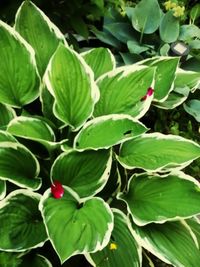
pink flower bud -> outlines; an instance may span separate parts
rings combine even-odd
[[[141,101],[143,101],[147,99],[147,97],[151,96],[154,92],[154,89],[150,87],[149,87],[147,91],[146,95],[141,98]]]
[[[64,191],[64,189],[62,185],[59,181],[54,181],[52,185],[51,186],[51,192],[54,198],[58,199],[63,197]]]

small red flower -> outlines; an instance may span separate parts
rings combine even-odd
[[[150,87],[151,88],[148,88],[146,95],[141,98],[141,101],[143,101],[147,99],[147,97],[151,96],[154,92],[154,89]]]
[[[51,192],[54,198],[58,199],[63,197],[64,191],[64,189],[62,185],[59,181],[54,181],[52,185],[51,186]]]

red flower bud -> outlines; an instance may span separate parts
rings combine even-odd
[[[58,199],[63,197],[64,191],[64,189],[62,185],[59,181],[54,181],[52,185],[51,186],[51,192],[54,198]]]
[[[141,101],[143,101],[147,99],[147,97],[151,96],[154,92],[154,89],[150,87],[151,88],[148,88],[146,95],[141,98]]]

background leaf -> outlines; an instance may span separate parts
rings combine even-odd
[[[114,114],[112,115],[108,115],[96,118],[87,122],[75,138],[74,143],[74,147],[81,150],[88,149],[95,149],[108,148],[112,146],[133,138],[134,137],[139,135],[147,131],[147,128],[141,123],[135,120],[129,115],[120,115]]]
[[[198,182],[193,178],[181,172],[175,172],[165,176],[143,174],[132,177],[129,183],[127,193],[120,194],[120,199],[123,199],[126,203],[135,223],[139,225],[143,225],[154,222],[162,223],[166,221],[171,220],[185,218],[190,217],[196,215],[200,213],[199,201],[200,201],[200,188]]]
[[[101,198],[92,198],[83,203],[81,203],[78,197],[73,190],[66,187],[63,198],[57,199],[53,198],[49,190],[47,190],[43,196],[39,207],[42,213],[50,240],[61,260],[63,262],[72,256],[77,254],[81,254],[89,252],[94,252],[105,247],[109,241],[112,229],[113,229],[113,215],[108,205]]]
[[[160,24],[159,31],[161,40],[165,42],[166,43],[170,43],[175,42],[178,38],[180,30],[180,27],[178,18],[174,17],[173,13],[174,12],[170,10],[163,16]]]
[[[133,11],[132,16],[132,24],[135,29],[140,32],[148,34],[155,32],[159,26],[161,17],[161,10],[157,0],[141,0],[136,6]]]
[[[185,111],[194,117],[197,122],[200,122],[200,100],[196,99],[191,99],[193,100],[190,100],[185,103],[184,102],[184,107]]]
[[[74,129],[79,128],[91,115],[93,111],[94,104],[98,98],[98,89],[94,83],[93,74],[89,67],[79,55],[75,52],[68,48],[63,45],[60,45],[51,59],[46,72],[44,80],[46,84],[47,88],[53,96],[55,100],[54,107],[54,114],[61,120],[66,124],[70,125]]]
[[[60,31],[49,19],[43,12],[30,1],[24,1],[17,11],[15,23],[15,28],[26,41],[34,48],[36,55],[36,59],[39,72],[42,77],[50,59],[52,55],[55,51],[60,41],[61,42],[66,43],[64,36]]]
[[[169,170],[172,168],[177,167],[180,169],[186,166],[192,162],[192,161],[200,156],[200,148],[198,144],[190,140],[174,135],[166,135],[158,133],[154,133],[150,134],[145,134],[132,140],[130,140],[122,144],[119,154],[118,160],[124,167],[129,169],[134,168],[141,168],[146,170],[151,171],[165,170]]]
[[[23,190],[19,189],[21,190],[16,190],[9,194],[5,199],[1,201],[0,212],[0,249],[6,251],[15,251],[17,252],[26,250],[43,245],[47,238],[45,229],[41,215],[38,209],[38,207],[40,196],[38,193],[34,193],[27,190]]]
[[[10,105],[14,107],[21,107],[31,102],[37,98],[39,94],[39,90],[40,82],[36,67],[34,51],[30,45],[12,28],[5,23],[0,20],[0,34],[1,38],[0,49],[0,59],[1,57],[0,66],[1,71],[0,74],[0,102],[6,104]]]

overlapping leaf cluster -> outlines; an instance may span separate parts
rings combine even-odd
[[[83,254],[92,266],[142,266],[142,248],[147,250],[162,260],[175,266],[197,267],[200,259],[199,244],[200,225],[196,216],[200,213],[200,186],[194,178],[184,173],[182,169],[200,156],[200,147],[197,143],[178,136],[153,133],[140,121],[152,104],[166,107],[180,104],[185,96],[176,92],[187,85],[188,90],[195,89],[199,82],[199,73],[183,71],[179,67],[179,59],[170,57],[158,57],[143,61],[137,64],[118,68],[115,63],[115,59],[108,49],[98,48],[79,54],[69,47],[62,34],[36,6],[29,1],[25,1],[17,12],[15,24],[13,28],[1,21],[0,26],[0,100],[1,104],[0,133],[0,251],[0,262],[2,266],[13,261],[13,266],[26,266],[29,261],[35,266],[52,266],[48,259],[29,250],[40,247],[50,241],[62,264],[74,255]],[[55,199],[49,187],[57,180],[63,185],[64,195]],[[11,184],[15,184],[18,188],[14,190]]]

